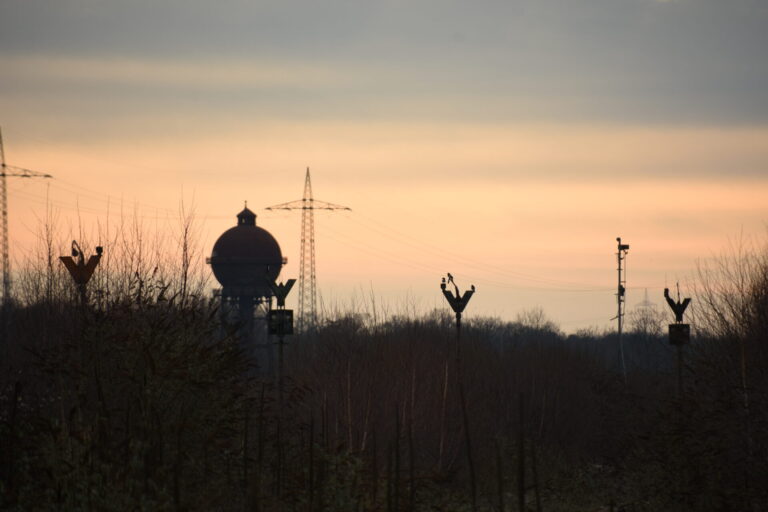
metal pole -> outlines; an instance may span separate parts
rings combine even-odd
[[[2,269],[3,277],[2,302],[0,305],[0,333],[2,336],[2,347],[0,347],[0,359],[5,360],[8,341],[9,321],[10,291],[10,266],[9,257],[8,224],[7,187],[6,166],[4,154],[4,149],[2,137],[2,132],[0,131],[0,211],[2,218],[0,221],[0,234],[2,246]]]
[[[627,374],[622,337],[625,295],[625,278],[622,273],[623,269],[622,264],[625,252],[629,250],[629,245],[621,244],[621,239],[619,236],[617,239],[618,249],[617,251],[618,271],[617,308],[618,332],[618,339],[620,362],[624,383],[626,384],[627,380]]]
[[[2,286],[2,301],[0,305],[0,343],[0,361],[4,360],[5,352],[7,348],[10,318],[11,294],[11,283],[8,226],[8,197],[7,180],[8,176],[25,177],[35,177],[50,178],[50,175],[22,168],[6,165],[2,133],[0,129],[0,244],[2,244]]]
[[[272,308],[272,296],[269,300],[268,325],[268,334],[276,334],[278,338],[277,357],[276,382],[278,390],[278,406],[282,411],[284,384],[283,380],[284,372],[284,340],[285,334],[293,334],[292,311],[285,309],[285,300],[288,294],[295,283],[295,279],[289,279],[285,284],[272,282],[269,283],[277,302],[275,311]]]
[[[476,512],[476,479],[474,463],[472,453],[471,436],[464,392],[462,374],[460,355],[461,321],[462,312],[475,291],[474,285],[462,295],[454,281],[452,276],[449,272],[447,275],[448,279],[443,278],[440,286],[443,293],[448,302],[455,313],[457,334],[456,339],[456,375],[459,394],[465,440],[466,453],[470,476],[471,504],[471,511]],[[447,288],[449,284],[453,284],[455,291],[455,295]],[[441,431],[441,455],[442,453],[442,442],[443,434]]]
[[[518,428],[518,483],[518,509],[522,512],[526,511],[525,500],[526,487],[525,484],[525,454],[524,443],[525,439],[524,432],[524,397],[523,393],[519,393],[518,396],[519,421]]]
[[[0,177],[0,207],[2,216],[0,232],[2,247],[3,297],[3,306],[8,305],[10,298],[10,288],[11,286],[10,279],[9,243],[8,238],[8,211],[6,166],[2,136],[2,132],[0,132],[0,164],[2,167]]]
[[[457,370],[459,369],[460,361],[460,352],[461,330],[461,316],[462,316],[461,312],[456,312],[455,317],[456,315],[456,328],[457,332],[456,343],[456,348],[455,352],[456,354],[456,358]]]
[[[677,397],[681,400],[683,393],[683,345],[689,343],[690,339],[690,326],[683,323],[683,315],[691,300],[689,297],[681,301],[680,298],[679,285],[678,287],[678,297],[677,301],[673,300],[669,295],[669,289],[665,287],[664,296],[668,304],[675,314],[675,323],[669,325],[669,338],[670,344],[676,345],[677,349]]]
[[[280,333],[278,336],[278,366],[277,370],[278,386],[278,405],[281,411],[283,406],[283,375],[284,371],[283,368],[284,346],[284,334]]]
[[[86,285],[84,284],[79,284],[78,287],[79,297],[82,310],[85,312],[87,307],[87,294]]]
[[[623,303],[623,294],[624,292],[622,284],[622,262],[621,251],[619,250],[617,254],[618,262],[618,299],[617,304],[618,312],[617,310],[618,330],[618,339],[620,358],[620,362],[622,370],[622,375],[626,384],[626,370],[623,346],[622,332],[623,324],[623,313],[622,309]]]
[[[681,399],[683,394],[683,349],[682,345],[678,345],[677,348],[677,395],[678,399]]]

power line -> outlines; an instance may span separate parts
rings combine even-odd
[[[361,214],[356,212],[345,217],[357,222],[368,230],[374,231],[392,240],[446,259],[455,261],[482,271],[493,270],[500,274],[504,274],[509,277],[565,287],[572,286],[582,288],[596,288],[593,284],[548,278],[511,270],[484,262],[480,263],[476,260],[452,253],[436,246],[426,243],[421,239],[400,232],[373,219],[368,218]],[[397,236],[392,236],[384,231],[363,223],[360,218],[365,219],[372,224],[378,225]],[[600,289],[607,290],[609,287],[601,286]]]
[[[392,263],[422,271],[433,272],[441,272],[440,268],[430,263],[422,263],[420,258],[403,258],[396,253],[386,249],[368,244],[352,236],[333,229],[326,225],[319,228],[324,237],[330,238],[367,255]],[[604,293],[612,289],[608,286],[596,286],[581,288],[555,288],[539,286],[540,287],[522,285],[508,281],[486,277],[476,274],[464,272],[469,279],[500,287],[522,291],[569,293]]]
[[[551,279],[535,277],[529,274],[510,271],[493,266],[485,266],[474,261],[445,252],[437,253],[431,250],[430,246],[426,244],[403,243],[404,244],[430,256],[432,259],[435,255],[450,261],[457,261],[467,266],[485,273],[491,273],[508,278],[519,279],[559,286],[555,288],[550,286],[528,286],[497,279],[482,278],[477,274],[467,275],[472,279],[489,283],[521,290],[551,291],[560,292],[605,292],[611,290],[611,286],[579,283],[579,288],[571,288],[567,286],[576,286],[576,283]],[[367,252],[375,256],[379,256],[385,253],[390,255],[388,260],[413,268],[414,257],[405,259],[386,249],[367,244],[359,239],[334,230],[326,225],[322,227],[322,231],[329,231],[337,236],[343,237],[341,241],[355,248],[365,246]],[[347,215],[346,218],[353,219],[354,215]],[[429,270],[436,270],[430,266]]]
[[[383,237],[414,249],[424,254],[435,255],[450,261],[458,262],[482,272],[509,278],[525,280],[546,285],[557,285],[557,287],[543,286],[526,286],[503,279],[487,277],[472,273],[469,277],[479,282],[517,290],[565,293],[598,293],[610,290],[609,286],[596,284],[553,279],[505,269],[499,266],[480,264],[474,260],[442,250],[425,242],[357,212],[345,214],[344,218],[352,221],[370,231],[379,234]],[[382,248],[370,245],[325,226],[319,226],[322,230],[335,233],[338,238],[333,238],[359,251],[386,261],[416,269],[441,272],[442,270],[432,266],[422,267],[413,264],[412,260],[403,258],[391,251],[388,257],[383,256]],[[15,194],[19,195],[39,204],[50,205],[62,209],[93,214],[101,214],[110,213],[108,208],[93,207],[79,202],[69,203],[62,199],[55,199],[16,189]],[[72,188],[78,188],[89,192],[86,196],[105,203],[108,207],[113,204],[125,204],[126,200],[108,195],[99,197],[97,192],[71,183],[71,187],[57,187],[65,192],[80,195]],[[146,204],[138,203],[138,210],[148,212],[132,216],[140,219],[157,220],[164,219],[169,220],[178,218],[178,213],[165,215],[155,212],[147,213],[155,208]],[[272,207],[267,209],[276,218],[286,219],[288,215],[282,215]],[[218,219],[227,217],[210,215],[195,215],[201,219]],[[56,179],[51,182],[54,189],[64,181]],[[645,287],[655,289],[663,289],[662,285]],[[173,210],[161,208],[165,212],[173,212]],[[626,289],[644,288],[642,285]]]
[[[127,200],[106,194],[100,197],[93,194],[84,194],[65,187],[58,186],[57,181],[60,185],[61,181],[54,179],[51,183],[53,189],[64,194],[75,196],[76,201],[70,202],[60,197],[53,198],[18,189],[14,189],[14,194],[20,194],[28,200],[40,204],[50,204],[58,208],[66,210],[96,214],[110,214],[112,205],[120,211],[126,206],[135,212],[129,216],[141,219],[156,220],[178,220],[182,214],[175,210]],[[220,215],[196,214],[194,218],[209,220],[229,219],[229,216]],[[77,201],[81,197],[104,204],[95,206],[84,204]]]

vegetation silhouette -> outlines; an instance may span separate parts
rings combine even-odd
[[[616,332],[588,330],[565,336],[540,308],[531,308],[510,322],[475,314],[465,320],[461,340],[461,384],[451,376],[456,336],[449,308],[422,315],[383,315],[374,305],[330,313],[311,335],[293,337],[285,347],[285,396],[278,410],[275,380],[253,371],[260,363],[238,346],[238,329],[219,325],[216,302],[206,297],[207,276],[193,264],[199,257],[192,216],[181,222],[175,261],[162,258],[141,226],[126,222],[121,230],[96,237],[105,246],[102,264],[90,282],[85,309],[65,271],[55,260],[54,228],[42,227],[42,243],[18,277],[0,383],[0,505],[9,510],[449,510],[725,510],[760,510],[768,501],[764,478],[768,473],[768,250],[744,247],[699,270],[691,322],[698,330],[688,348],[684,394],[675,395],[674,352],[663,333],[663,316],[649,310],[630,320],[625,342],[628,379],[625,386],[615,355]],[[476,485],[470,486],[469,439]],[[458,393],[464,393],[464,415]]]

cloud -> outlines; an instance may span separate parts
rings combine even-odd
[[[63,103],[78,104],[77,92],[117,105],[145,104],[155,109],[181,101],[184,106],[206,104],[221,112],[360,120],[393,117],[498,122],[532,121],[705,124],[759,124],[768,122],[768,62],[763,56],[768,43],[768,10],[762,0],[735,0],[727,6],[713,0],[660,3],[630,0],[587,0],[576,3],[557,0],[483,1],[350,2],[345,0],[265,2],[227,1],[213,4],[199,0],[156,2],[98,2],[94,0],[4,2],[0,19],[0,45],[4,50],[5,79],[0,91],[16,103],[25,102],[24,90]]]
[[[12,70],[17,80],[59,83],[117,86],[170,87],[182,90],[251,88],[256,87],[274,88],[297,87],[320,87],[337,86],[349,78],[326,67],[310,63],[296,63],[261,60],[225,59],[170,59],[134,58],[62,57],[38,55],[0,57],[0,67]]]

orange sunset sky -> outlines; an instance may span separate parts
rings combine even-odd
[[[689,282],[698,261],[714,257],[738,236],[765,239],[768,207],[768,6],[763,0],[586,0],[319,2],[25,0],[0,0],[0,117],[7,163],[55,175],[53,180],[9,180],[11,256],[17,268],[32,251],[47,205],[58,215],[63,255],[67,241],[117,216],[120,208],[173,238],[180,204],[194,205],[204,257],[247,200],[259,223],[276,237],[289,261],[280,277],[299,277],[299,212],[268,212],[263,207],[301,198],[305,168],[311,167],[315,198],[351,207],[351,212],[318,212],[316,222],[318,284],[325,306],[345,306],[373,293],[393,314],[412,306],[422,311],[445,306],[438,286],[442,275],[451,271],[461,288],[474,283],[478,290],[466,313],[513,319],[518,312],[538,305],[568,333],[585,326],[608,326],[615,313],[615,237],[631,245],[628,261],[628,310],[644,299],[644,290],[660,305],[663,286]]]

